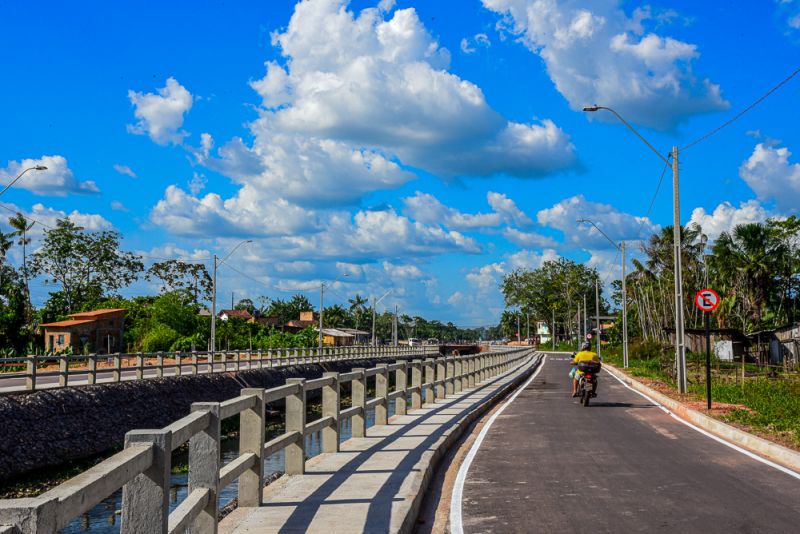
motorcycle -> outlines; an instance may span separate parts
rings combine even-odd
[[[581,373],[578,379],[578,387],[577,391],[581,404],[585,407],[589,405],[590,399],[596,397],[597,381],[597,376],[602,365],[598,362],[592,361],[582,361],[577,364],[578,369]]]

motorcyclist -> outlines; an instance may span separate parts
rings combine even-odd
[[[572,379],[572,397],[577,397],[577,393],[578,381],[583,372],[578,369],[578,363],[584,361],[594,361],[600,363],[601,361],[599,357],[596,353],[591,351],[591,343],[588,341],[584,341],[581,346],[581,350],[575,354],[572,360],[572,368],[569,375]]]

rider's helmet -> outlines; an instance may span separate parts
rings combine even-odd
[[[583,351],[587,351],[591,349],[591,343],[588,341],[584,341],[581,345],[581,350]]]

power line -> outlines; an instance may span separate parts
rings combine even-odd
[[[715,134],[740,118],[749,111],[755,107],[788,82],[800,72],[800,67],[767,92],[754,102],[741,111],[732,118],[716,128],[680,149],[682,152],[690,148]]]

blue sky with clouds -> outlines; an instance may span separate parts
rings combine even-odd
[[[303,290],[314,300],[320,280],[335,280],[328,302],[343,302],[356,293],[379,296],[392,287],[386,305],[469,326],[495,323],[503,305],[497,287],[504,273],[561,255],[590,263],[610,279],[620,271],[614,249],[598,235],[576,225],[576,217],[595,218],[612,238],[635,241],[672,222],[669,173],[648,217],[644,218],[664,164],[610,115],[581,113],[584,104],[615,107],[664,154],[674,145],[683,146],[727,120],[797,68],[800,47],[800,0],[725,2],[651,2],[524,0],[271,1],[172,2],[149,6],[132,2],[0,2],[0,63],[5,76],[0,88],[0,183],[6,183],[28,165],[44,163],[50,170],[28,175],[0,199],[7,210],[19,210],[46,225],[66,215],[88,228],[115,228],[125,235],[125,247],[143,254],[148,262],[174,257],[201,261],[248,238],[254,242],[238,253],[234,269],[220,269],[220,298],[266,295],[280,299]],[[736,123],[681,155],[683,222],[700,222],[712,238],[737,223],[796,213],[800,200],[800,139],[797,127],[800,81],[797,77]],[[32,288],[36,302],[45,299],[48,289],[39,280]],[[144,280],[128,289],[127,294],[155,292]]]

